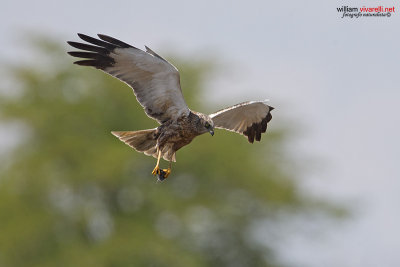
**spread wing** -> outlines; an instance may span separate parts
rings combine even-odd
[[[85,59],[73,63],[84,66],[92,66],[105,72],[117,78],[126,83],[132,88],[139,102],[143,107],[147,115],[161,123],[171,119],[176,119],[183,115],[188,115],[190,111],[183,97],[180,85],[180,78],[178,70],[171,64],[146,46],[146,52],[109,36],[98,34],[99,40],[83,34],[78,34],[79,37],[90,44],[81,43],[69,41],[68,45],[85,51],[73,52],[67,52],[72,56]]]
[[[209,115],[214,123],[214,127],[224,129],[238,133],[248,137],[248,141],[253,144],[254,140],[259,141],[261,140],[261,134],[265,132],[267,128],[267,124],[272,118],[271,112],[274,108],[267,105],[267,101],[251,101],[238,104],[224,109]]]

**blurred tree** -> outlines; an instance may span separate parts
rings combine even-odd
[[[7,155],[7,164],[0,164],[0,266],[246,266],[278,266],[271,250],[255,241],[250,233],[252,224],[262,218],[273,216],[283,209],[295,209],[309,205],[298,194],[291,173],[286,166],[290,166],[282,148],[283,133],[275,130],[274,123],[261,142],[250,146],[244,137],[224,131],[217,131],[214,137],[207,135],[199,137],[190,145],[178,152],[172,175],[164,183],[155,183],[156,179],[150,174],[155,164],[155,159],[136,152],[111,135],[110,130],[136,130],[156,127],[156,123],[146,116],[128,86],[101,72],[72,65],[64,50],[52,43],[40,41],[39,45],[43,50],[40,62],[35,66],[18,66],[11,69],[20,89],[17,94],[3,95],[0,100],[0,123],[15,121],[22,125],[23,137],[18,147]],[[202,91],[202,79],[210,66],[205,62],[195,63],[173,60],[181,71],[183,91],[188,104],[196,110],[204,110],[204,105],[197,100]],[[221,103],[220,109],[227,103]]]

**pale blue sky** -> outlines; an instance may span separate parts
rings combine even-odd
[[[399,139],[400,133],[398,103],[400,99],[398,74],[400,67],[400,13],[395,13],[389,18],[342,19],[336,8],[342,5],[342,1],[209,1],[75,1],[61,2],[46,0],[42,1],[6,1],[0,10],[0,59],[12,62],[24,62],[30,55],[20,43],[23,31],[45,33],[63,43],[67,40],[77,40],[76,32],[91,34],[102,33],[111,35],[140,47],[147,45],[161,54],[171,52],[186,56],[215,58],[223,67],[208,85],[212,103],[221,107],[244,100],[269,99],[274,107],[274,122],[278,125],[280,121],[295,122],[300,134],[291,141],[290,146],[300,161],[311,161],[315,168],[303,178],[304,191],[355,206],[357,218],[339,228],[328,223],[321,236],[315,238],[294,232],[292,239],[285,239],[285,248],[292,251],[287,260],[295,266],[400,266],[399,248],[400,202]],[[397,1],[353,1],[345,4],[355,7],[384,5],[393,6]],[[219,104],[221,97],[228,92],[225,103]]]

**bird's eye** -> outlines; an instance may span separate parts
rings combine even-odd
[[[207,121],[205,124],[205,128],[209,128],[210,126],[210,125]]]

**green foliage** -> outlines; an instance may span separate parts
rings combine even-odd
[[[276,262],[270,249],[257,243],[249,235],[252,222],[273,215],[283,209],[296,209],[307,205],[298,194],[291,172],[285,167],[290,165],[282,149],[283,132],[276,130],[273,123],[261,143],[251,145],[240,135],[217,130],[215,136],[203,135],[177,153],[177,163],[173,165],[171,176],[164,183],[157,183],[151,172],[157,160],[136,152],[111,135],[111,130],[137,130],[156,127],[157,123],[147,117],[128,86],[97,70],[74,66],[63,50],[49,44],[42,55],[46,64],[38,67],[28,66],[13,67],[12,72],[22,89],[16,96],[0,98],[0,122],[16,121],[24,125],[25,137],[14,151],[7,155],[10,163],[0,167],[0,266],[230,266],[275,266]],[[209,67],[207,63],[190,63],[174,60],[181,71],[183,91],[189,106],[193,105],[201,111],[202,80]]]

